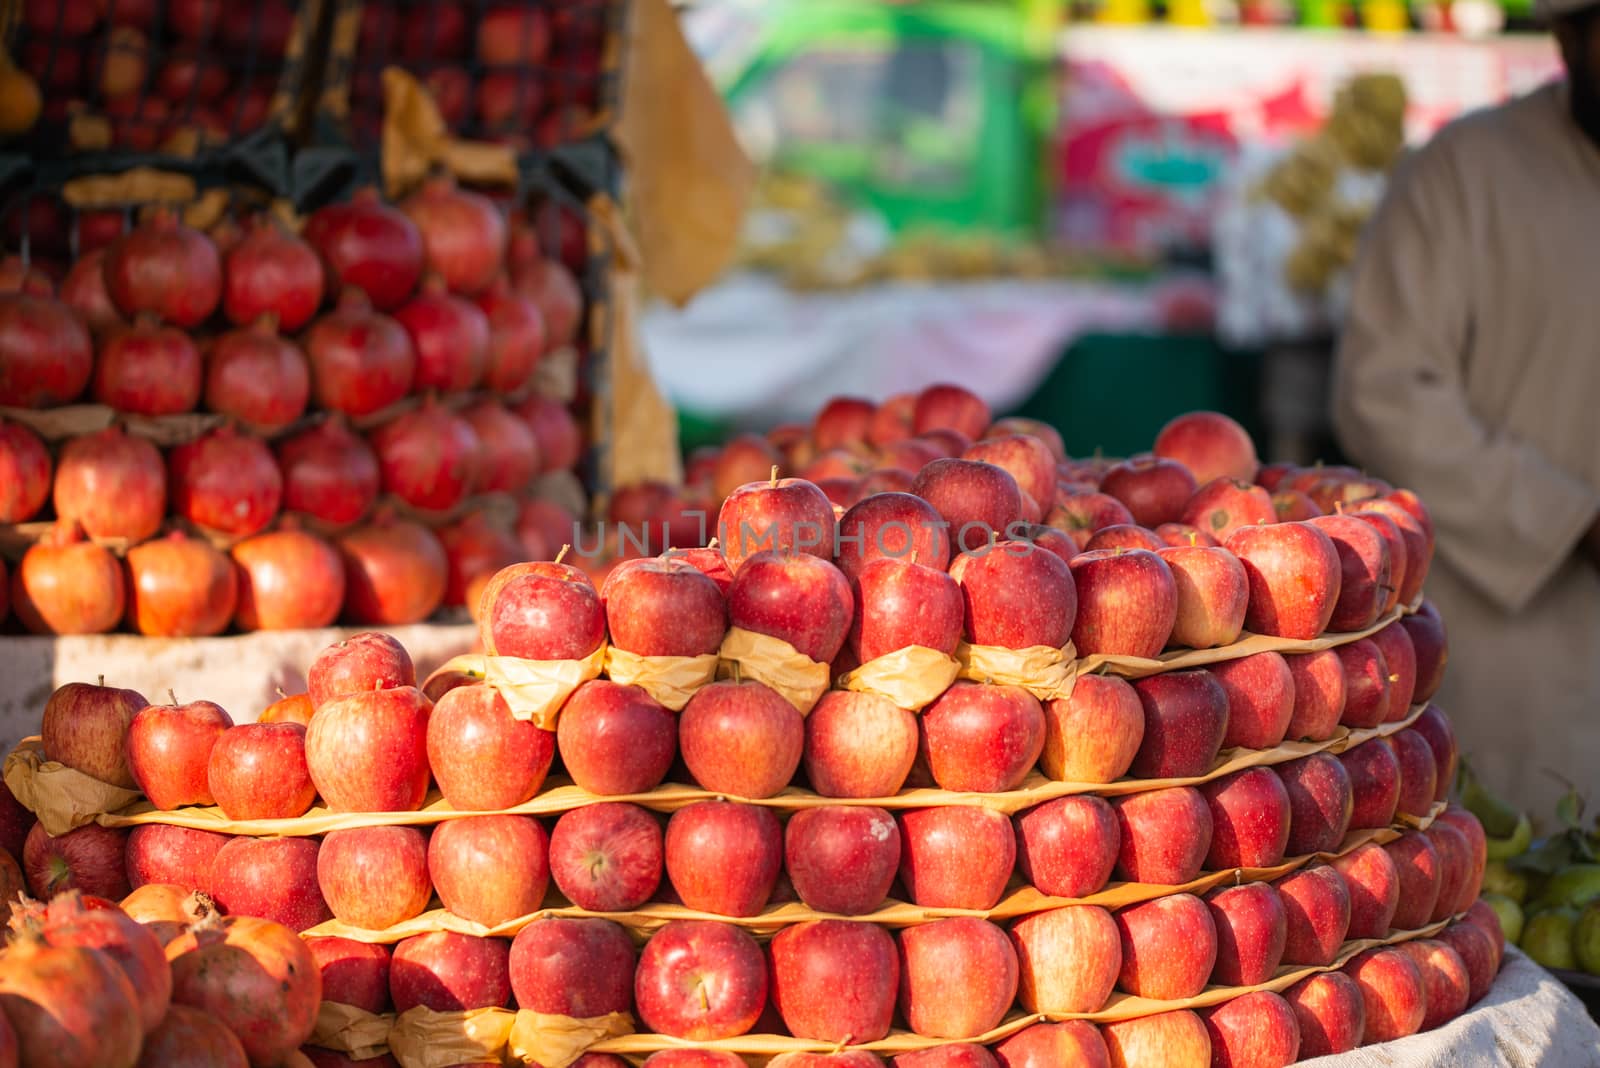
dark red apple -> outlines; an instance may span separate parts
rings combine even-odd
[[[1400,620],[1412,640],[1417,664],[1417,674],[1413,701],[1419,703],[1430,700],[1437,693],[1448,659],[1447,634],[1442,620],[1431,602],[1425,601],[1419,611]]]
[[[1440,891],[1429,921],[1437,922],[1453,915],[1470,903],[1467,891],[1473,880],[1472,846],[1466,835],[1457,827],[1448,821],[1437,819],[1423,832],[1438,853],[1440,873]]]
[[[1307,1059],[1349,1052],[1362,1044],[1365,1027],[1365,1007],[1360,986],[1341,970],[1312,974],[1284,991],[1284,997],[1293,1009],[1299,1026],[1301,1039],[1300,1052]]]
[[[305,938],[304,942],[319,970],[322,982],[322,1001],[355,1007],[367,1012],[378,1014],[387,1011],[390,1005],[389,993],[391,954],[389,947],[336,936]]]
[[[849,632],[853,617],[853,598],[849,582],[827,559],[802,553],[768,552],[757,553],[744,559],[737,568],[728,598],[732,626],[781,639],[812,660],[824,663],[834,660]]]
[[[828,560],[834,556],[835,516],[832,503],[818,487],[805,479],[773,479],[746,482],[726,496],[718,515],[717,536],[730,568],[737,574],[750,556],[766,551],[788,554],[809,554]]]
[[[964,634],[974,644],[1019,649],[1041,646],[1060,648],[1071,639],[1077,614],[1077,598],[1072,571],[1061,558],[1026,541],[1001,541],[979,554],[964,554],[957,559],[950,571],[959,583],[964,606]]]
[[[1330,865],[1314,864],[1283,877],[1274,884],[1285,909],[1287,932],[1283,961],[1288,964],[1320,966],[1331,964],[1346,936],[1351,918],[1350,892],[1339,872]]]
[[[1448,945],[1458,953],[1467,968],[1469,980],[1468,1006],[1475,1004],[1490,992],[1497,972],[1499,959],[1493,939],[1477,925],[1465,921],[1451,924],[1438,934],[1438,940]]]
[[[605,614],[597,591],[582,570],[557,562],[537,561],[512,565],[495,574],[481,592],[477,615],[480,638],[486,653],[537,660],[584,659],[602,644],[605,636]]]
[[[1350,728],[1370,728],[1382,723],[1387,714],[1389,699],[1389,670],[1382,653],[1369,638],[1339,645],[1334,650],[1344,668],[1346,699],[1341,722]]]
[[[28,833],[20,857],[15,858],[25,875],[28,889],[33,897],[46,900],[70,890],[114,901],[120,901],[131,889],[124,862],[129,832],[89,823],[58,836],[48,835],[42,823],[35,823]]]
[[[559,890],[579,907],[597,912],[627,911],[638,907],[655,895],[663,873],[663,834],[657,819],[639,806],[620,802],[596,802],[567,811],[557,821],[549,839],[549,871]]]
[[[318,864],[320,845],[317,839],[300,837],[268,838],[234,837],[219,850],[213,861],[208,891],[220,909],[229,914],[266,918],[300,932],[332,917],[319,885]]]
[[[781,929],[769,944],[771,999],[789,1032],[797,1037],[837,1043],[865,1043],[881,1040],[889,1033],[899,984],[899,954],[887,931],[865,922],[826,919],[806,921]]]
[[[213,863],[217,853],[230,839],[230,835],[163,824],[144,824],[131,829],[126,839],[125,864],[128,883],[133,889],[147,884],[171,884],[190,892],[209,890]]]
[[[1027,809],[1013,817],[1017,846],[1017,860],[1023,876],[1042,893],[1056,897],[1082,898],[1101,890],[1109,880],[1117,860],[1122,838],[1115,812],[1104,799],[1086,794],[1057,798]]]
[[[1393,748],[1398,764],[1399,784],[1397,812],[1402,815],[1420,818],[1428,814],[1434,804],[1437,768],[1432,747],[1420,732],[1407,728],[1385,739]]]
[[[1353,804],[1350,825],[1351,829],[1386,828],[1393,822],[1400,791],[1400,767],[1388,739],[1374,738],[1338,755],[1351,780]]]
[[[900,879],[913,903],[926,908],[961,908],[985,910],[993,908],[1002,898],[1016,860],[1016,844],[1009,819],[994,810],[964,804],[907,810],[897,814],[901,835]]]
[[[1370,938],[1381,939],[1387,937],[1397,905],[1400,889],[1399,874],[1392,859],[1382,846],[1369,842],[1335,859],[1331,863],[1344,879],[1351,900],[1351,918],[1346,937],[1352,939]]]
[[[1106,550],[1078,555],[1069,565],[1078,597],[1078,610],[1071,637],[1080,656],[1101,654],[1154,658],[1168,644],[1177,616],[1177,587],[1171,570],[1159,555],[1145,550]]]
[[[605,581],[601,594],[612,646],[643,656],[696,656],[716,652],[726,631],[727,613],[723,595],[714,582],[692,564],[670,558],[642,560],[626,569],[619,568]]]
[[[1105,527],[1095,532],[1082,548],[1087,552],[1122,549],[1144,549],[1150,551],[1158,551],[1166,547],[1165,542],[1152,531],[1142,526],[1119,524]]]
[[[1214,664],[1209,670],[1226,693],[1228,705],[1227,728],[1222,746],[1255,749],[1272,749],[1284,740],[1294,709],[1294,679],[1283,656],[1275,652],[1267,651]]]
[[[1200,1011],[1211,1041],[1212,1063],[1227,1068],[1283,1068],[1298,1061],[1300,1048],[1300,1030],[1295,1011],[1283,997],[1271,991],[1254,991],[1237,997],[1214,1008]]]
[[[1283,782],[1290,801],[1291,825],[1286,851],[1289,857],[1336,850],[1348,829],[1353,807],[1352,785],[1348,774],[1338,758],[1327,753],[1316,753],[1275,767]]]
[[[605,919],[553,917],[537,919],[520,931],[511,944],[509,957],[510,983],[518,1008],[545,1014],[587,1018],[631,1010],[637,957],[632,939],[623,927]]]
[[[1112,467],[1100,481],[1101,491],[1120,500],[1140,525],[1151,528],[1179,519],[1187,502],[1198,488],[1193,474],[1180,462],[1159,457],[1126,461]]]
[[[1435,705],[1429,704],[1414,722],[1412,727],[1427,740],[1434,754],[1436,771],[1434,800],[1444,800],[1455,778],[1458,759],[1458,746],[1453,729],[1444,713]]]
[[[695,1042],[711,1041],[743,1035],[754,1027],[768,999],[768,974],[761,948],[750,934],[730,924],[713,921],[680,920],[667,923],[650,937],[640,956],[635,975],[635,1000],[640,1018],[651,1031]]]
[[[1329,536],[1339,556],[1341,571],[1340,592],[1327,628],[1337,631],[1359,631],[1371,626],[1377,619],[1394,585],[1391,559],[1387,543],[1371,525],[1351,516],[1334,515],[1315,518],[1307,522]]]
[[[1165,672],[1138,680],[1133,686],[1145,711],[1143,739],[1130,769],[1139,778],[1168,778],[1200,776],[1212,770],[1226,733],[1229,712],[1226,693],[1209,670]]]
[[[846,511],[838,520],[836,564],[853,583],[866,564],[882,557],[904,560],[944,571],[950,562],[950,533],[944,520],[930,503],[908,492],[880,492],[864,497]]]
[[[927,501],[946,523],[953,551],[975,551],[997,539],[1007,537],[1013,525],[1025,519],[1022,492],[1013,476],[1003,468],[983,461],[941,458],[923,467],[914,480],[911,492]]]
[[[1441,880],[1440,858],[1431,841],[1420,831],[1408,831],[1384,846],[1395,866],[1399,887],[1397,907],[1391,919],[1391,926],[1399,930],[1414,930],[1427,925],[1438,899]]]
[[[390,966],[390,992],[395,1011],[401,1014],[419,1005],[437,1012],[462,1012],[480,1008],[502,1007],[509,999],[512,987],[508,972],[508,943],[501,938],[482,938],[454,932],[438,931],[406,938],[395,945]]]
[[[1119,829],[1118,875],[1131,882],[1165,885],[1180,885],[1192,881],[1203,867],[1212,839],[1212,821],[1210,809],[1203,795],[1194,787],[1172,787],[1125,795],[1114,799],[1112,804]]]
[[[776,884],[784,853],[782,828],[769,808],[727,801],[702,801],[674,811],[668,823],[664,850],[666,873],[679,898],[690,908],[734,917],[755,916],[765,908]]]
[[[137,782],[129,767],[126,738],[131,721],[150,703],[136,691],[86,683],[67,683],[53,691],[45,702],[41,725],[41,743],[45,760],[60,763],[106,783],[128,789],[137,789]]]
[[[1334,736],[1343,714],[1346,698],[1346,682],[1343,663],[1334,649],[1327,649],[1316,652],[1296,654],[1285,654],[1284,658],[1290,669],[1294,687],[1294,707],[1286,734],[1288,740],[1324,741]]]
[[[1281,780],[1270,768],[1255,766],[1204,784],[1200,789],[1209,806],[1213,831],[1205,865],[1206,869],[1220,871],[1236,868],[1273,867],[1282,861],[1288,841],[1291,819],[1289,798]]]
[[[899,866],[901,855],[901,834],[892,816],[883,809],[867,806],[824,805],[795,811],[785,827],[785,868],[801,901],[817,911],[851,916],[873,912],[885,902]]]
[[[1227,986],[1254,986],[1271,979],[1283,956],[1287,934],[1287,921],[1284,906],[1271,884],[1256,882],[1219,887],[1204,896],[1217,931],[1217,958],[1211,980],[1213,984]]]

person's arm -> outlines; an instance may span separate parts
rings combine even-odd
[[[1573,552],[1581,547],[1600,563],[1600,492],[1553,463],[1531,444],[1480,421],[1470,404],[1463,376],[1474,311],[1470,272],[1495,269],[1496,250],[1472,247],[1469,212],[1454,158],[1446,151],[1426,150],[1403,167],[1367,232],[1357,265],[1350,312],[1335,366],[1333,406],[1336,431],[1346,452],[1379,475],[1420,494],[1435,521],[1438,551],[1488,598],[1509,613],[1523,608]],[[1539,284],[1533,279],[1508,279],[1506,284]]]

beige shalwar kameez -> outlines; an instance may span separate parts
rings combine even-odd
[[[1438,702],[1453,718],[1464,751],[1489,784],[1547,820],[1560,789],[1546,768],[1578,784],[1600,805],[1600,570],[1574,552],[1600,507],[1600,148],[1582,134],[1567,112],[1565,85],[1551,85],[1496,109],[1466,117],[1446,128],[1402,166],[1365,238],[1335,375],[1334,418],[1344,448],[1374,473],[1421,494],[1437,527],[1437,552],[1427,590],[1444,615],[1452,657]]]

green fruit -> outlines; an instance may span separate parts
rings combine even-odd
[[[1548,880],[1535,903],[1535,907],[1543,906],[1580,908],[1600,896],[1600,864],[1576,864],[1560,870]]]
[[[1573,943],[1573,935],[1578,917],[1578,910],[1569,908],[1554,908],[1536,913],[1526,921],[1519,946],[1536,962],[1548,968],[1574,970],[1577,966]]]
[[[1520,822],[1526,818],[1516,807],[1491,792],[1476,776],[1468,763],[1462,761],[1458,768],[1459,790],[1462,803],[1482,824],[1488,838],[1510,838],[1518,831]]]
[[[1510,869],[1503,861],[1491,861],[1486,865],[1482,886],[1483,893],[1501,895],[1520,905],[1527,900],[1529,885],[1527,876],[1521,872]]]
[[[1488,837],[1486,841],[1486,854],[1489,859],[1495,861],[1508,859],[1525,853],[1531,844],[1533,833],[1532,822],[1526,814],[1521,814],[1512,835],[1502,838]]]
[[[1485,892],[1481,899],[1496,913],[1507,944],[1516,944],[1520,941],[1524,926],[1524,914],[1519,903],[1511,897],[1499,893]]]
[[[1574,954],[1580,968],[1591,974],[1600,974],[1600,902],[1594,902],[1584,908],[1576,924],[1573,936]]]

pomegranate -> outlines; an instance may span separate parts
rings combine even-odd
[[[182,933],[201,911],[208,910],[207,899],[176,884],[164,883],[148,883],[134,888],[120,903],[121,910],[149,931],[163,947]]]
[[[548,348],[555,348],[572,343],[577,338],[583,307],[583,295],[577,281],[571,272],[559,262],[549,259],[537,259],[522,265],[514,270],[512,281],[514,290],[533,302],[539,309],[545,320]]]
[[[157,10],[157,0],[105,0],[104,8],[107,21],[113,26],[133,26],[141,28],[149,28],[155,21]]]
[[[55,297],[55,286],[49,275],[35,265],[31,265],[18,256],[10,255],[0,261],[0,293],[20,293],[42,298]]]
[[[147,311],[176,326],[192,329],[205,321],[218,306],[222,288],[222,272],[219,252],[209,237],[180,223],[174,213],[162,209],[108,246],[104,263],[106,286],[118,310],[130,318]],[[159,103],[159,98],[142,98],[145,104]]]
[[[54,507],[60,519],[77,521],[91,537],[124,538],[134,543],[150,537],[160,528],[166,510],[166,470],[158,449],[146,439],[124,433],[119,427],[113,426],[101,431],[72,439],[62,448],[53,491]]]
[[[469,421],[429,399],[417,408],[375,430],[370,438],[378,456],[384,489],[418,509],[447,512],[479,487],[483,465],[483,446]]]
[[[486,131],[506,136],[515,142],[521,142],[544,102],[543,86],[534,79],[534,72],[523,69],[490,71],[480,78],[475,96],[476,111],[480,122]]]
[[[211,37],[219,25],[222,8],[222,0],[169,0],[168,15],[176,32],[184,37],[196,40]]]
[[[247,327],[227,332],[213,341],[207,362],[204,394],[207,408],[268,432],[279,430],[303,415],[311,391],[306,357],[293,342],[280,336],[270,314]]]
[[[554,399],[536,394],[515,407],[514,412],[528,423],[537,441],[542,473],[574,469],[581,458],[583,449],[582,434],[575,419],[565,405]]]
[[[242,435],[227,426],[211,431],[197,440],[174,448],[167,459],[173,511],[198,525],[230,535],[242,537],[262,531],[279,511],[282,494],[282,477],[268,447],[257,438]]]
[[[191,46],[179,46],[170,52],[156,79],[156,91],[171,103],[180,104],[192,98],[198,101],[207,101],[219,98],[227,91],[229,81],[227,69],[215,57],[211,57]],[[317,274],[320,280],[320,263]]]
[[[0,960],[0,1009],[14,1031],[17,1058],[13,1063],[70,1068],[134,1068],[143,1038],[136,993],[123,970],[105,953],[79,946],[57,947],[46,944],[36,932],[24,929]]]
[[[472,427],[482,446],[482,460],[480,489],[485,492],[521,492],[541,469],[538,441],[529,425],[496,401],[483,401],[463,411],[462,416]]]
[[[27,521],[39,511],[49,493],[51,481],[51,461],[43,443],[35,433],[22,424],[0,420],[0,523],[15,523]]]
[[[25,842],[21,861],[30,891],[36,897],[47,900],[70,889],[112,900],[119,900],[130,892],[123,861],[127,831],[111,829],[90,823],[59,836],[50,836],[41,824],[34,824]]]
[[[268,314],[276,315],[280,329],[286,333],[297,331],[311,320],[321,303],[323,294],[323,266],[315,250],[305,241],[287,232],[279,223],[264,217],[228,252],[224,261],[223,310],[229,320],[238,325],[247,325]]]
[[[524,4],[491,6],[482,16],[477,29],[477,55],[480,62],[490,66],[537,65],[544,62],[550,51],[551,37],[549,20],[544,12]]]
[[[479,194],[459,189],[453,178],[446,174],[432,177],[400,206],[416,225],[422,236],[427,268],[440,276],[451,291],[464,294],[474,294],[484,290],[501,271],[507,242],[507,227],[505,218],[489,199]]]
[[[20,293],[0,294],[0,406],[27,408],[46,408],[69,403],[78,398],[89,382],[93,363],[93,349],[88,328],[68,306],[58,301]]]
[[[162,325],[152,317],[142,317],[132,326],[111,330],[100,344],[92,385],[93,399],[122,412],[153,416],[177,414],[192,411],[200,400],[203,372],[201,353],[185,331]]]
[[[70,520],[64,520],[26,552],[12,576],[11,598],[14,612],[28,630],[38,634],[79,634],[102,633],[112,630],[122,618],[125,601],[123,570],[114,556],[104,548],[84,539],[82,529]]]
[[[447,605],[465,605],[473,607],[467,592],[477,581],[525,559],[524,545],[503,526],[493,522],[483,512],[476,512],[438,531],[438,537],[444,549],[448,563],[448,577],[444,600]]]
[[[105,111],[112,117],[113,142],[119,147],[136,152],[151,152],[170,134],[173,108],[163,99],[158,97],[142,97],[138,93],[124,96],[106,98]]]
[[[85,257],[92,252],[102,250],[117,240],[126,231],[126,221],[123,211],[115,209],[79,211],[73,224],[80,258]]]
[[[27,886],[19,864],[10,851],[0,851],[0,918],[9,918],[21,903],[21,898],[27,894]],[[0,1050],[5,1043],[0,1039]],[[17,850],[17,856],[21,853],[20,845]],[[4,1059],[0,1056],[0,1064],[4,1064]]]
[[[431,275],[420,293],[395,312],[396,319],[405,327],[416,353],[417,363],[415,386],[416,390],[464,391],[477,387],[488,366],[490,334],[488,317],[477,306],[447,292],[441,279]]]
[[[420,11],[400,22],[398,46],[401,57],[411,60],[454,58],[465,54],[468,34],[467,19],[463,9],[449,5],[433,5],[425,11]]]
[[[162,637],[191,637],[216,635],[227,629],[238,599],[237,577],[228,558],[206,541],[175,531],[164,538],[148,541],[129,550],[125,559],[129,575],[127,615],[131,626],[140,634]]]
[[[352,286],[365,291],[374,306],[385,311],[398,307],[413,293],[421,276],[425,251],[420,231],[404,213],[381,202],[375,189],[359,191],[349,202],[321,208],[308,219],[301,235],[322,257],[329,286]]]
[[[518,392],[530,380],[545,349],[545,324],[537,305],[512,291],[503,277],[475,299],[479,309],[487,316],[490,329],[490,346],[483,384],[487,389],[501,394]]]
[[[366,441],[349,430],[336,415],[313,429],[276,443],[276,451],[284,485],[283,504],[286,509],[307,514],[328,523],[342,526],[356,522],[366,515],[377,498],[381,479],[377,458]]]
[[[252,1065],[278,1065],[311,1036],[321,1000],[321,976],[309,951],[295,932],[273,921],[248,917],[220,917],[212,914],[169,945],[166,952],[173,974],[173,1003],[198,1009],[227,1027],[240,1041]]]
[[[553,501],[541,499],[524,501],[520,507],[515,530],[530,560],[552,560],[564,545],[576,544],[578,519],[563,506]]]
[[[43,940],[49,945],[62,948],[75,946],[103,951],[125,972],[135,992],[142,1030],[147,1033],[154,1029],[166,1014],[172,991],[171,974],[160,943],[154,935],[117,907],[88,909],[79,893],[70,891],[54,897],[47,905],[34,905],[23,922],[39,925]]]
[[[352,623],[389,626],[420,622],[432,614],[442,602],[447,582],[448,563],[437,537],[425,527],[413,522],[381,517],[373,523],[339,535],[336,540],[344,564],[346,579],[345,617]]]
[[[238,543],[230,550],[237,569],[239,594],[235,618],[240,628],[247,631],[321,628],[335,622],[343,602],[345,584],[343,562],[330,544],[315,535],[293,528],[261,534]]]
[[[220,27],[223,40],[241,53],[248,52],[253,47],[260,56],[281,57],[287,49],[294,24],[294,11],[285,0],[258,0],[247,13],[237,18],[221,20]]]
[[[125,325],[105,286],[103,267],[104,249],[94,249],[76,260],[63,282],[60,291],[61,301],[76,311],[94,332],[99,333]]]
[[[358,289],[349,289],[343,294],[335,311],[316,320],[304,338],[304,346],[310,361],[317,402],[323,407],[360,417],[387,408],[410,393],[417,373],[417,357],[407,331],[393,319],[374,311],[368,298]]]
[[[249,1061],[239,1040],[228,1028],[205,1012],[182,1005],[172,1005],[158,1026],[148,1034],[137,1068],[249,1068]]]
[[[472,90],[471,76],[460,66],[441,66],[428,73],[424,81],[424,86],[432,97],[446,126],[459,129],[466,120],[471,100]]]

